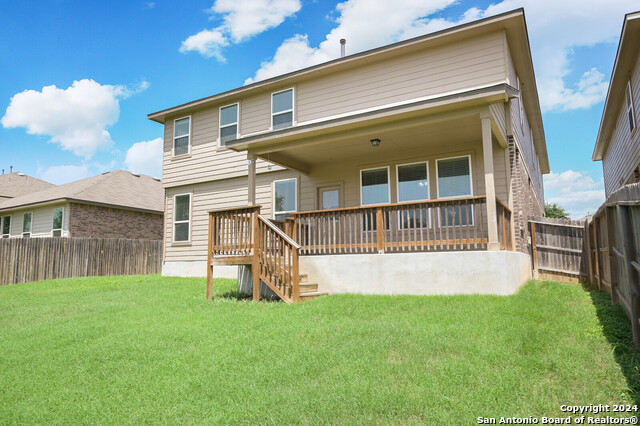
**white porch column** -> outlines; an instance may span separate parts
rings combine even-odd
[[[500,249],[498,238],[497,218],[496,209],[496,199],[494,178],[493,155],[491,120],[489,110],[480,114],[482,130],[483,153],[486,201],[488,230],[488,250],[496,251]]]
[[[257,158],[255,154],[247,152],[248,166],[248,205],[256,205],[256,160]]]

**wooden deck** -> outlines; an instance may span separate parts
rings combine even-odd
[[[288,302],[300,301],[299,256],[344,254],[487,250],[489,245],[486,196],[378,205],[292,213],[290,218],[285,222],[272,221],[260,215],[260,206],[251,206],[231,209],[209,211],[209,231],[207,297],[211,299],[212,279],[212,267],[216,265],[252,265],[254,298],[259,298],[259,281],[264,281],[279,297]],[[513,250],[511,212],[505,204],[496,199],[498,238],[499,247],[503,250]]]

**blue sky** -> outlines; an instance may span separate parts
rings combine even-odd
[[[624,15],[639,8],[630,0],[517,0],[506,0],[499,2],[439,0],[350,0],[346,1],[262,0],[121,1],[97,2],[52,0],[15,2],[0,0],[0,118],[0,169],[19,171],[59,184],[119,168],[159,176],[162,126],[146,119],[146,114],[237,87],[246,83],[335,58],[339,53],[339,38],[347,38],[347,55],[519,7],[525,8],[543,114],[552,174],[545,178],[546,200],[559,202],[577,218],[596,209],[604,199],[601,164],[590,161]]]

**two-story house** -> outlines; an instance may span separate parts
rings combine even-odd
[[[640,131],[638,131],[640,102],[640,11],[625,15],[624,22],[618,48],[592,159],[596,161],[602,161],[605,191],[607,197],[614,191],[627,184],[640,182]]]
[[[166,193],[164,275],[236,276],[238,265],[251,276],[255,288],[260,279],[285,300],[299,300],[302,286],[299,275],[306,275],[321,291],[390,294],[514,293],[530,275],[527,216],[544,214],[542,174],[550,172],[545,139],[523,9],[514,11],[341,58],[150,114],[148,118],[164,125],[163,185]]]

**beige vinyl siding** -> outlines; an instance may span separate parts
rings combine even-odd
[[[195,183],[219,179],[225,179],[248,175],[246,152],[236,152],[226,148],[218,148],[218,108],[211,108],[198,111],[191,114],[192,123],[191,152],[190,156],[172,158],[173,134],[173,119],[166,122],[165,129],[165,134],[163,166],[163,174],[162,179],[164,187],[168,187]],[[269,163],[259,160],[257,164],[257,173],[265,173]],[[283,169],[279,166],[272,165],[272,170]],[[241,104],[241,116],[244,112],[244,104]],[[242,130],[242,118],[240,124]]]
[[[294,121],[301,123],[418,98],[468,90],[506,82],[505,38],[503,31],[489,35],[383,60],[369,63],[362,66],[337,73],[319,73],[317,77],[289,83],[277,89],[295,88],[295,112]],[[218,148],[218,117],[220,104],[192,112],[191,155],[180,158],[172,158],[173,131],[173,120],[184,115],[167,118],[165,126],[165,138],[163,168],[163,184],[165,188],[247,175],[246,154]],[[271,94],[276,89],[252,94],[245,98],[224,100],[225,105],[235,102],[240,102],[240,134],[245,135],[270,131]],[[257,173],[268,172],[266,162],[258,161]],[[282,170],[277,165],[271,171]]]
[[[509,47],[506,38],[506,34],[504,37],[504,45],[506,57],[506,62],[507,82],[512,88],[517,88],[517,74],[515,68],[514,63],[511,56]]]
[[[373,156],[361,161],[348,161],[332,164],[317,168],[309,176],[288,170],[266,173],[257,176],[256,191],[256,203],[262,206],[261,215],[272,218],[273,181],[295,177],[298,178],[298,211],[318,210],[318,188],[329,186],[340,186],[342,190],[343,207],[360,206],[360,171],[364,169],[389,166],[389,175],[391,202],[397,202],[397,186],[396,165],[427,161],[429,173],[429,190],[431,199],[437,199],[437,159],[471,155],[473,194],[478,195],[485,194],[484,171],[480,134],[478,140],[472,143],[432,147],[419,151],[399,152],[394,157]],[[247,206],[247,180],[244,176],[234,178],[166,189],[167,210],[165,216],[165,261],[199,261],[206,260],[208,217],[208,210]],[[192,193],[192,225],[191,244],[172,244],[173,204],[173,195]],[[494,174],[497,197],[508,203],[508,191],[504,150],[494,141]]]
[[[398,57],[384,61],[368,64],[366,66],[307,81],[300,82],[297,87],[297,122],[301,123],[326,117],[423,97],[464,90],[505,82],[505,59],[501,32],[495,34]]]
[[[270,112],[271,110],[270,99],[271,92],[267,92],[256,95],[254,95],[242,100],[240,129],[241,135],[245,136],[267,130],[270,126]]]
[[[630,132],[625,99],[623,95],[616,122],[615,128],[612,133],[610,142],[603,157],[603,169],[605,188],[605,192],[607,196],[628,181],[636,167],[640,164],[640,130],[637,129],[640,125],[640,56],[639,54],[631,76],[631,84],[636,126],[633,132]]]
[[[63,236],[68,236],[69,220],[69,204],[67,203],[39,207],[27,208],[0,213],[0,217],[2,216],[11,215],[11,227],[10,234],[12,238],[22,236],[23,222],[23,217],[25,213],[32,212],[32,220],[31,237],[51,237],[51,233],[53,224],[53,210],[59,207],[64,207],[63,220]]]
[[[539,158],[535,150],[532,132],[526,114],[526,109],[523,108],[523,119],[524,125],[521,126],[519,103],[520,99],[513,99],[511,103],[512,127],[514,140],[519,149],[532,182],[533,188],[542,209],[544,209],[544,200],[543,181],[542,174],[540,170]]]

